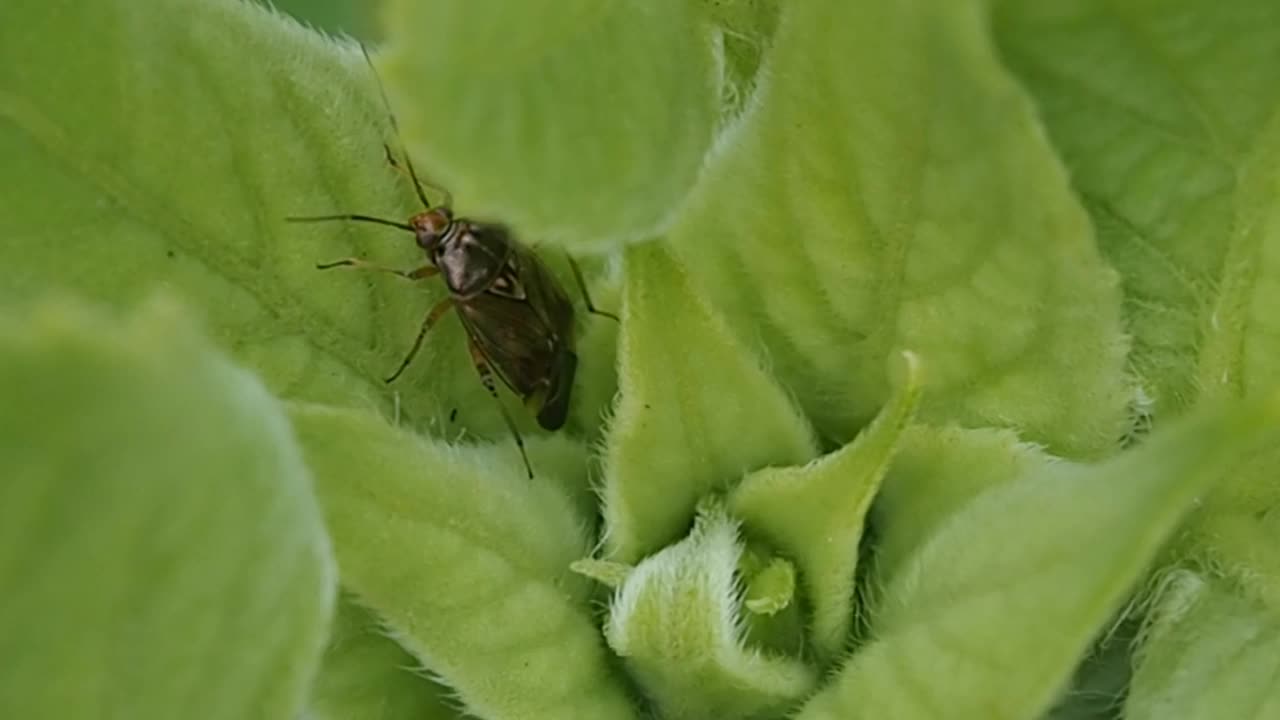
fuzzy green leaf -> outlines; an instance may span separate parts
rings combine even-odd
[[[626,254],[626,283],[619,367],[621,398],[608,434],[603,494],[607,550],[614,559],[631,563],[685,534],[697,503],[710,492],[727,488],[739,481],[744,472],[768,465],[790,465],[806,462],[818,453],[810,429],[784,392],[762,368],[757,360],[731,335],[714,309],[699,295],[686,272],[660,242],[631,247]]]
[[[903,432],[919,404],[922,379],[917,357],[905,352],[899,388],[878,417],[855,441],[834,453],[802,467],[766,468],[748,475],[730,496],[730,509],[751,532],[761,535],[799,563],[801,576],[812,610],[811,637],[817,650],[829,658],[839,653],[847,642],[854,615],[854,584],[865,515],[895,452]]]
[[[718,32],[716,36],[722,67],[721,93],[722,122],[733,122],[747,106],[759,85],[760,71],[768,55],[780,17],[779,0],[701,0],[700,6]]]
[[[1125,708],[1125,720],[1162,720],[1173,717],[1183,720],[1213,720],[1219,718],[1258,720],[1280,716],[1280,687],[1275,680],[1280,674],[1280,615],[1275,608],[1264,608],[1234,595],[1227,585],[1181,570],[1167,582],[1149,628]]]
[[[622,657],[643,688],[668,720],[699,720],[713,717],[728,720],[773,716],[804,697],[816,685],[817,672],[799,660],[770,654],[744,646],[741,628],[741,598],[735,575],[742,549],[738,541],[736,524],[719,508],[711,508],[700,517],[687,538],[643,560],[628,577],[613,601],[605,631],[611,647]]]
[[[1148,413],[1157,418],[1175,416],[1203,398],[1258,396],[1280,385],[1280,187],[1280,5],[1243,0],[1112,3],[1096,0],[1054,5],[1019,0],[997,3],[996,34],[1009,63],[1041,104],[1046,124],[1095,220],[1102,250],[1123,275],[1126,314],[1134,339],[1133,364],[1151,399]],[[1274,602],[1280,601],[1280,562],[1271,539],[1255,538],[1257,519],[1280,508],[1280,484],[1274,477],[1280,454],[1274,442],[1237,467],[1206,502],[1188,549],[1212,555],[1211,561]]]
[[[530,483],[512,444],[455,447],[397,430],[372,414],[299,404],[291,411],[299,437],[316,472],[319,492],[342,572],[343,585],[385,621],[402,646],[456,690],[468,713],[485,718],[623,719],[635,717],[622,683],[609,672],[604,644],[592,616],[588,582],[570,571],[570,563],[587,554],[591,540],[568,492],[557,484],[581,487],[586,459],[582,446],[561,436],[529,444],[529,456],[539,477]]]
[[[1280,262],[1280,41],[1280,4],[1247,0],[1145,0],[1120,4],[1099,0],[1047,4],[1036,0],[1003,0],[996,3],[995,32],[1007,61],[1039,102],[1049,132],[1072,172],[1072,179],[1094,217],[1102,250],[1123,275],[1126,314],[1134,337],[1134,362],[1159,415],[1177,414],[1202,395],[1241,394],[1280,382]]]
[[[308,707],[309,720],[459,720],[463,716],[454,710],[448,696],[449,689],[425,677],[420,663],[388,635],[388,629],[368,611],[347,595],[340,598],[320,672],[314,684]]]
[[[1152,435],[1144,445],[1097,467],[1058,466],[991,488],[944,524],[891,582],[871,623],[872,642],[855,654],[834,680],[797,716],[798,720],[853,719],[861,717],[926,718],[1029,718],[1045,711],[1068,679],[1092,638],[1115,611],[1184,515],[1221,474],[1226,462],[1280,422],[1280,406],[1255,404],[1202,410]]]
[[[397,268],[413,268],[426,262],[410,235],[393,229],[342,224],[293,225],[285,217],[350,211],[403,219],[418,206],[406,181],[386,165],[381,144],[392,136],[371,72],[356,47],[336,44],[259,5],[234,0],[92,0],[0,3],[0,174],[6,189],[0,196],[0,262],[6,269],[0,297],[30,297],[51,286],[67,287],[113,304],[128,304],[159,284],[202,310],[215,338],[263,376],[274,392],[291,398],[381,410],[390,417],[398,392],[401,423],[443,435],[461,427],[489,438],[507,435],[496,407],[476,379],[459,322],[446,316],[403,378],[389,389],[382,381],[402,360],[428,308],[444,294],[438,280],[417,285],[385,274],[315,270],[315,263],[355,255]],[[604,344],[591,339],[580,376],[584,402],[574,406],[578,429],[598,427],[599,404],[613,393],[608,327]],[[457,408],[456,426],[446,418]]]
[[[1093,456],[1112,450],[1126,427],[1131,391],[1125,379],[1117,278],[1096,253],[1088,216],[1076,201],[1030,104],[992,55],[980,2],[850,2],[827,0],[786,5],[757,105],[726,138],[673,232],[672,244],[744,337],[763,339],[783,379],[824,434],[847,440],[872,417],[889,393],[885,360],[901,347],[915,351],[930,370],[921,415],[927,421],[1012,427],[1066,455]]]
[[[453,191],[461,209],[510,222],[530,239],[583,249],[617,247],[621,241],[646,237],[670,221],[694,181],[712,137],[717,97],[709,36],[689,0],[652,0],[640,3],[593,0],[441,0],[431,3],[395,0],[387,13],[390,52],[385,68],[408,139],[427,174]]]
[[[8,308],[0,317],[0,564],[0,717],[59,720],[126,718],[138,720],[288,718],[299,712],[322,651],[335,594],[336,570],[307,472],[282,410],[257,379],[213,351],[186,315],[158,302],[124,322],[67,302],[52,302],[20,314]]]
[[[940,428],[918,425],[907,429],[872,509],[872,519],[876,529],[876,574],[884,581],[894,576],[911,556],[954,514],[987,489],[1048,468],[1057,461],[1033,446],[1023,443],[1011,431],[986,429]]]

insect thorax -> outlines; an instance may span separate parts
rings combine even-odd
[[[434,260],[450,290],[456,296],[469,297],[485,291],[503,271],[512,251],[511,243],[506,229],[500,226],[459,221],[446,235],[436,250]]]

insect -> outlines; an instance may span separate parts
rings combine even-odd
[[[393,382],[410,366],[430,329],[451,309],[456,310],[467,336],[471,359],[486,390],[495,400],[519,450],[530,479],[534,476],[519,431],[499,399],[495,375],[532,410],[543,429],[555,431],[566,422],[572,385],[578,361],[574,345],[574,308],[559,282],[537,255],[517,241],[503,225],[454,217],[448,192],[439,189],[444,199],[433,206],[406,152],[402,168],[389,146],[384,146],[388,162],[407,174],[424,209],[403,222],[362,214],[343,214],[286,218],[299,223],[343,221],[379,224],[410,232],[429,262],[411,271],[388,268],[355,257],[317,264],[317,269],[326,270],[341,267],[391,273],[415,282],[441,275],[449,293],[427,312],[407,356],[385,382]],[[589,312],[619,320],[616,316],[596,309],[591,301],[579,266],[568,256],[569,265]],[[392,128],[398,139],[399,129],[387,96],[366,49],[361,48],[373,73]]]

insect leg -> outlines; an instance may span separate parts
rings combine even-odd
[[[619,317],[615,314],[599,310],[594,305],[591,299],[581,270],[576,261],[566,252],[566,256],[574,277],[579,289],[583,296],[588,313],[604,316],[612,319],[616,322],[620,322]]]
[[[317,263],[316,268],[320,270],[324,270],[342,267],[347,267],[353,269],[389,273],[412,280],[419,280],[429,278],[439,273],[439,269],[432,264],[408,271],[382,266],[357,258],[345,258],[336,261],[325,263]]]
[[[499,397],[493,377],[492,371],[483,353],[472,340],[468,343],[473,363],[480,377],[482,383],[498,405],[501,415],[513,437],[525,465],[530,481],[535,477],[525,450],[524,442],[513,421]]]
[[[427,333],[431,328],[453,305],[452,298],[447,297],[434,306],[425,317],[418,334],[409,352],[395,372],[385,379],[385,383],[391,383],[400,376],[409,365],[420,349]]]

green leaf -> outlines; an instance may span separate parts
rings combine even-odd
[[[0,2],[0,175],[7,190],[0,196],[0,263],[7,267],[0,298],[29,298],[54,285],[117,305],[126,305],[162,285],[201,309],[215,339],[263,376],[273,391],[290,398],[365,408],[374,407],[419,430],[454,436],[462,427],[483,437],[505,438],[507,433],[496,407],[476,378],[460,323],[446,316],[403,378],[389,388],[382,382],[406,354],[425,313],[445,292],[438,280],[416,285],[386,274],[315,270],[315,263],[355,255],[397,268],[414,268],[426,261],[409,234],[386,228],[342,224],[288,225],[287,216],[351,211],[402,219],[419,207],[407,182],[386,164],[382,144],[392,137],[371,71],[355,46],[336,44],[259,5],[232,0],[156,0],[142,4],[125,0]],[[606,352],[583,362],[582,396],[612,396],[614,375]],[[598,399],[574,407],[578,428],[598,427]]]
[[[1005,0],[996,4],[995,31],[1007,61],[1037,99],[1050,134],[1070,168],[1073,181],[1095,219],[1103,252],[1123,275],[1126,319],[1134,337],[1134,363],[1159,416],[1181,413],[1201,396],[1250,394],[1280,381],[1280,321],[1273,309],[1280,304],[1280,80],[1280,5],[1249,0],[1112,2],[1085,0],[1066,4]]]
[[[428,4],[409,0],[396,0],[388,6],[389,55],[384,70],[410,143],[429,175],[452,190],[465,211],[511,222],[528,238],[580,249],[617,247],[621,241],[646,237],[668,224],[694,181],[712,137],[717,94],[708,34],[689,0],[652,0],[641,3],[603,2],[599,0],[527,0],[516,4],[498,0],[444,0]]]
[[[928,422],[1018,428],[1027,438],[1068,456],[1099,456],[1113,449],[1126,428],[1131,390],[1124,375],[1126,342],[1121,332],[1117,278],[1097,254],[1087,216],[1076,200],[1028,101],[992,55],[980,2],[864,3],[830,0],[786,5],[769,60],[769,81],[759,92],[758,103],[725,139],[672,233],[672,244],[742,336],[765,341],[781,380],[794,391],[820,431],[837,439],[850,439],[887,398],[886,358],[908,348],[931,370],[920,415]]]
[[[320,673],[314,683],[308,709],[311,720],[459,720],[462,716],[452,708],[449,689],[423,676],[418,661],[389,637],[387,629],[368,611],[345,594],[340,599]]]
[[[1210,566],[1230,581],[1238,594],[1260,603],[1280,614],[1280,517],[1274,497],[1277,492],[1277,457],[1276,441],[1280,433],[1268,437],[1268,443],[1246,463],[1234,468],[1227,475],[1230,488],[1245,491],[1241,493],[1216,492],[1206,499],[1181,550],[1194,561]],[[1266,501],[1250,505],[1249,501],[1264,493]]]
[[[0,717],[69,720],[111,717],[143,720],[285,718],[297,715],[319,661],[334,600],[335,568],[307,471],[282,410],[255,378],[212,350],[188,317],[167,303],[154,303],[124,322],[73,303],[60,301],[0,314],[0,475],[0,658]]]
[[[483,718],[631,718],[635,715],[621,680],[610,673],[603,640],[593,619],[588,581],[570,572],[570,563],[588,553],[591,541],[566,487],[581,487],[586,457],[582,446],[561,436],[529,443],[529,455],[538,478],[530,483],[512,443],[456,447],[397,430],[373,414],[301,404],[291,408],[295,426],[313,468],[346,588],[384,620],[400,644],[457,691],[468,713]]]
[[[1187,511],[1221,474],[1226,462],[1280,422],[1280,407],[1255,404],[1200,411],[1155,433],[1140,447],[1097,467],[1057,466],[990,489],[945,523],[883,591],[884,598],[870,623],[871,642],[854,655],[836,678],[796,717],[800,720],[871,717],[1029,718],[1048,709],[1092,639],[1112,616]]]
[[[1179,570],[1166,584],[1150,625],[1125,707],[1126,720],[1160,720],[1171,717],[1187,720],[1226,718],[1256,720],[1280,715],[1280,688],[1274,679],[1280,674],[1280,614],[1237,596],[1224,583]]]
[[[751,101],[759,84],[760,70],[767,57],[780,17],[778,0],[701,0],[700,4],[708,19],[716,29],[722,77],[721,86],[722,122],[735,120]]]
[[[289,13],[306,24],[313,25],[332,33],[349,33],[358,37],[370,37],[375,35],[372,9],[380,3],[357,0],[271,0],[270,5]]]
[[[729,487],[740,480],[744,472],[765,466],[803,463],[818,454],[810,429],[786,395],[747,350],[733,338],[721,319],[699,294],[683,268],[660,242],[631,247],[626,253],[626,280],[619,368],[621,397],[608,433],[603,494],[607,551],[614,560],[631,563],[686,534],[697,503],[709,493]]]
[[[839,653],[847,642],[853,618],[854,583],[865,516],[893,456],[903,432],[919,404],[922,379],[917,357],[905,352],[901,363],[904,367],[897,392],[877,418],[855,441],[842,449],[805,466],[763,469],[748,475],[730,496],[730,510],[752,532],[760,535],[798,562],[801,576],[812,611],[812,640],[816,649],[828,659]]]
[[[988,489],[1036,472],[1043,472],[1059,461],[1043,453],[1039,448],[1019,441],[1015,433],[1006,430],[945,428],[917,425],[906,429],[871,512],[872,523],[876,529],[876,573],[882,582],[891,578],[903,568],[909,558],[952,516]]]
[[[733,720],[740,718],[773,717],[808,694],[817,682],[817,672],[800,661],[746,647],[742,638],[741,595],[735,576],[742,548],[738,541],[736,525],[721,508],[711,507],[699,518],[689,537],[643,560],[628,577],[613,600],[605,630],[611,648],[626,660],[627,666],[668,720],[698,720],[711,717]]]

